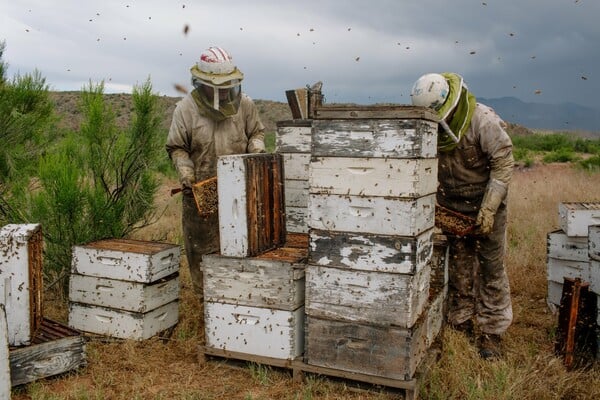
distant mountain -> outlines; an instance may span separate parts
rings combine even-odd
[[[492,107],[505,121],[518,124],[536,130],[569,131],[585,131],[596,137],[600,137],[600,110],[595,109],[572,103],[553,104],[533,103],[527,103],[513,97],[504,97],[492,99],[477,98],[477,101]]]

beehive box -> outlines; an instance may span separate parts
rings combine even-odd
[[[305,286],[305,265],[307,249],[285,248],[279,248],[255,257],[239,258],[222,256],[215,254],[210,254],[203,256],[204,273],[204,299],[209,302],[222,303],[252,307],[260,307],[290,311],[296,310],[304,304]]]
[[[73,328],[84,332],[124,339],[145,340],[177,324],[178,320],[178,299],[145,313],[127,311],[81,303],[69,302],[69,326]]]
[[[308,210],[308,180],[286,180],[284,184],[285,186],[285,197],[286,231],[294,233],[308,233],[308,226],[307,222]]]
[[[158,308],[179,298],[179,272],[175,273],[148,284],[137,282],[120,280],[75,274],[71,274],[69,282],[69,300],[76,303],[80,303],[139,313],[144,313]]]
[[[427,265],[414,275],[362,271],[316,266],[309,264],[306,269],[306,313],[311,316],[319,318],[368,324],[391,325],[406,328],[413,326],[421,314],[427,302],[429,294],[430,271],[431,267]]]
[[[42,256],[43,238],[40,224],[7,224],[0,231],[0,279],[3,283],[4,290],[0,291],[0,304],[5,304],[9,345],[14,346],[26,345],[30,343],[43,318],[42,305],[43,280],[42,275]]]
[[[107,239],[79,246],[74,246],[71,273],[76,274],[111,279],[145,283],[151,283],[170,275],[179,270],[180,254],[180,247],[174,244],[125,239]]]
[[[428,264],[432,256],[433,244],[432,240],[433,229],[428,230],[416,236],[396,236],[361,233],[326,231],[312,229],[309,233],[309,263],[314,265],[370,271],[409,274],[413,274],[419,271]]]
[[[569,236],[578,236],[587,237],[588,233],[588,227],[591,225],[596,225],[600,224],[600,202],[563,202],[559,204],[559,227]]]
[[[279,154],[263,154],[246,154],[222,156],[218,158],[217,167],[219,206],[220,252],[224,256],[237,257],[249,257],[280,246],[285,240],[285,209],[283,185],[283,161]]]
[[[583,237],[569,236],[562,230],[557,230],[549,233],[547,236],[547,256],[553,258],[562,260],[583,261],[588,261],[589,257],[588,252],[588,237]]]
[[[4,305],[0,303],[0,400],[9,400],[11,396],[11,382],[9,356],[8,334],[8,330]],[[0,289],[4,289],[1,283],[0,284]]]
[[[588,229],[588,254],[590,259],[595,260],[600,260],[600,225],[591,225]]]
[[[408,380],[412,379],[418,366],[424,358],[428,349],[440,332],[443,322],[442,305],[444,296],[440,293],[432,299],[425,309],[421,318],[410,329],[391,325],[386,326],[326,319],[309,315],[307,321],[305,361],[309,364],[351,372],[401,380]]]
[[[287,232],[308,233],[307,223],[308,191],[308,167],[310,159],[312,120],[292,120],[290,121],[278,121],[277,126],[275,151],[282,155],[284,167],[285,204],[286,212],[286,228]]]
[[[549,281],[561,283],[564,281],[564,278],[579,278],[583,281],[592,284],[591,265],[590,261],[584,261],[564,260],[548,257],[547,260],[547,277]]]
[[[204,314],[205,318],[206,340],[206,347],[278,359],[293,359],[303,353],[304,339],[304,306],[294,310],[279,310],[270,308],[252,307],[223,303],[205,302]]]
[[[30,345],[10,348],[10,367],[11,383],[13,387],[35,381],[44,378],[61,374],[85,366],[87,362],[86,353],[86,342],[81,332],[72,329],[58,322],[44,318]]]
[[[275,151],[279,153],[310,153],[311,149],[312,120],[305,119],[303,120],[296,120],[278,121],[277,124],[275,147]]]
[[[309,166],[309,180],[310,192],[320,194],[351,195],[386,196],[415,198],[424,196],[437,192],[437,159],[414,159],[347,157],[331,157],[314,157]]]
[[[358,157],[381,158],[435,158],[437,154],[437,117],[432,111],[422,107],[398,106],[325,106],[315,110],[315,116],[313,120],[312,141],[312,148],[311,153],[313,157]]]
[[[435,203],[435,194],[429,195],[414,199],[410,198],[401,198],[341,195],[328,195],[309,193],[309,227],[313,229],[343,232],[368,233],[387,235],[416,236],[434,227]]]
[[[446,236],[442,234],[433,234],[433,250],[431,260],[431,265],[430,288],[435,291],[442,291],[444,296],[446,295],[448,287],[449,275],[449,244]]]

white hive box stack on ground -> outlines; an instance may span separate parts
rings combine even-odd
[[[561,229],[548,234],[547,256],[548,304],[551,308],[556,310],[561,304],[561,298],[563,294],[564,278],[574,279],[578,278],[589,285],[588,289],[592,296],[596,296],[596,307],[597,311],[596,322],[596,329],[598,337],[598,345],[600,349],[600,202],[568,202],[559,204],[559,225]],[[595,356],[600,357],[600,350]]]
[[[547,255],[548,303],[555,306],[560,305],[563,283],[564,278],[579,278],[590,285],[590,291],[600,295],[600,271],[599,266],[595,259],[599,258],[597,245],[595,243],[597,230],[596,226],[600,225],[600,202],[568,202],[559,204],[558,211],[560,229],[548,234]]]
[[[204,267],[204,284],[206,344],[206,352],[218,355],[252,355],[267,359],[292,360],[301,355],[304,349],[304,272],[307,249],[301,248],[282,247],[254,257],[238,258],[221,256],[214,254],[208,255],[203,259]]]
[[[204,353],[219,356],[254,360],[259,362],[275,364],[296,358],[303,353],[304,337],[304,271],[307,255],[307,239],[305,234],[286,234],[283,180],[283,164],[281,154],[255,154],[239,156],[223,156],[219,158],[217,173],[219,185],[219,218],[228,222],[220,224],[221,252],[203,256],[205,340]],[[260,187],[265,195],[251,195],[255,187]],[[261,203],[261,212],[245,205]],[[249,224],[256,228],[252,219],[263,225],[258,229],[248,229]],[[268,161],[260,168],[251,167],[263,159]],[[269,216],[263,219],[252,216],[257,213]],[[270,185],[263,177],[272,177]],[[281,195],[272,195],[278,189]],[[273,233],[265,236],[265,230]]]
[[[307,333],[305,361],[309,364],[329,368],[401,380],[411,380],[418,366],[441,328],[446,279],[444,244],[440,245],[435,258],[436,290],[431,290],[435,196],[437,184],[437,124],[435,115],[426,109],[413,107],[360,106],[356,107],[320,107],[313,120],[311,160],[309,167],[309,260],[306,271],[306,297]]]
[[[125,339],[145,340],[177,324],[178,320],[180,247],[174,244],[124,239],[107,239],[80,246],[74,246],[69,292],[69,326],[85,332]]]
[[[0,231],[0,280],[4,289],[0,293],[0,303],[5,305],[8,330],[8,338],[10,346],[20,346],[30,344],[37,330],[41,325],[43,317],[42,312],[42,293],[43,289],[42,266],[42,256],[43,238],[40,224],[7,224]]]
[[[277,123],[276,142],[275,151],[283,156],[284,164],[285,207],[286,211],[286,228],[288,232],[297,233],[308,233],[307,219],[308,213],[308,168],[310,160],[312,120],[305,119],[301,120],[280,121]]]

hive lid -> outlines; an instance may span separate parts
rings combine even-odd
[[[439,119],[436,113],[429,109],[424,107],[420,107],[405,105],[348,105],[336,106],[326,105],[315,109],[314,119],[424,119],[437,122]]]

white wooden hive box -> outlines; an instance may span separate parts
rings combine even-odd
[[[69,326],[73,328],[84,332],[124,339],[143,340],[147,339],[177,324],[178,320],[178,300],[176,300],[145,313],[139,313],[92,305],[72,302],[69,305]]]
[[[383,196],[416,198],[435,193],[437,189],[437,159],[413,159],[341,157],[314,157],[309,166],[309,185],[311,193],[345,195]]]
[[[14,346],[29,345],[42,320],[42,293],[43,289],[42,266],[42,252],[43,240],[40,224],[6,224],[0,231],[0,281],[4,290],[0,291],[0,304],[5,304],[9,345]]]
[[[311,194],[309,196],[309,228],[322,230],[406,236],[415,236],[434,227],[435,211],[435,194],[429,195],[414,199],[344,195]]]
[[[179,273],[177,272],[150,283],[143,283],[131,281],[127,281],[76,274],[71,274],[69,282],[69,300],[76,303],[80,303],[104,307],[140,313],[148,312],[173,301],[179,299]]]
[[[559,227],[569,236],[582,236],[587,237],[588,233],[588,227],[591,225],[596,225],[600,224],[600,202],[561,202],[559,205]]]
[[[252,307],[223,303],[205,302],[204,315],[205,313],[206,346],[212,348],[279,359],[293,359],[303,354],[304,342],[304,306],[292,311],[278,310],[268,308]]]
[[[283,160],[284,170],[284,180],[303,180],[308,181],[309,177],[309,166],[311,157],[311,153],[280,153]]]
[[[137,282],[150,283],[179,271],[180,253],[180,246],[172,244],[128,239],[107,239],[80,246],[74,246],[71,272],[75,274]]]
[[[557,230],[549,233],[547,236],[547,256],[555,259],[579,261],[588,261],[588,241],[587,237],[568,236],[563,230]]]
[[[600,274],[598,261],[594,266],[594,260],[582,261],[562,260],[550,257],[547,258],[547,277],[549,281],[557,282],[562,284],[564,282],[564,278],[569,278],[573,279],[577,278],[581,279],[581,281],[589,283],[591,292],[600,293]]]
[[[419,271],[429,263],[433,250],[433,229],[428,230],[416,236],[401,236],[379,235],[364,233],[338,232],[313,229],[309,231],[309,263],[314,265],[370,271],[409,274],[413,274]]]
[[[204,273],[204,301],[224,303],[254,307],[261,307],[293,311],[304,304],[305,286],[305,265],[307,249],[279,248],[255,257],[238,258],[221,256],[216,254],[210,254],[203,256]]]
[[[407,328],[413,326],[421,314],[426,304],[429,295],[430,265],[425,266],[417,273],[413,275],[338,269],[311,265],[306,267],[306,294],[305,305],[307,315],[322,318],[369,324],[390,325]]]
[[[281,245],[285,239],[285,214],[283,174],[283,160],[279,154],[264,154],[245,154],[220,156],[217,163],[219,211],[220,251],[223,256],[238,257],[246,257],[256,255]]]
[[[588,252],[589,258],[593,260],[600,261],[600,225],[593,225],[588,228]]]
[[[308,213],[308,201],[309,185],[307,180],[285,180],[284,184],[285,190],[285,201],[286,231],[288,232],[301,233],[308,233],[308,223],[307,219]]]
[[[437,154],[437,117],[428,110],[411,107],[350,106],[352,107],[320,107],[313,121],[311,156],[395,158],[435,158]]]
[[[277,124],[276,134],[275,151],[281,153],[310,153],[311,149],[311,142],[312,120],[291,120],[287,121],[278,121]]]

